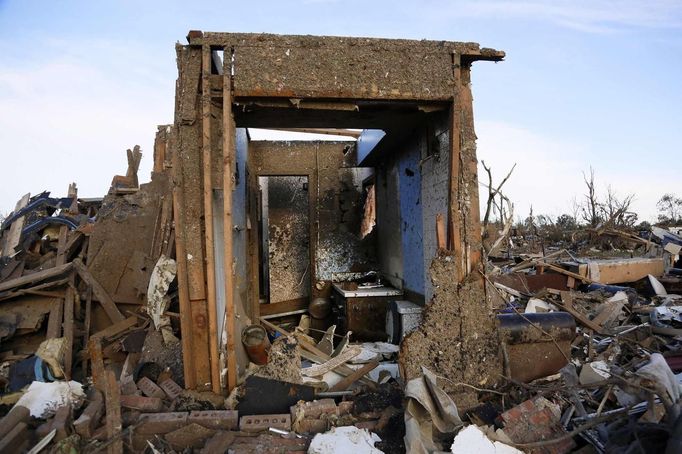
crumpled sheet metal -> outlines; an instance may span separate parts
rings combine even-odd
[[[406,405],[405,410],[405,418],[406,434],[404,438],[407,452],[419,454],[431,453],[442,449],[433,439],[434,435],[454,433],[462,424],[455,402],[437,385],[437,376],[422,365],[422,376],[409,381],[405,388]]]

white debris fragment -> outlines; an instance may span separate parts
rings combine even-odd
[[[585,363],[582,367],[579,378],[580,383],[583,385],[587,385],[600,382],[610,378],[610,370],[605,361],[595,361],[590,363]]]
[[[374,447],[374,443],[382,441],[376,434],[370,432],[365,429],[360,429],[354,426],[335,427],[331,431],[324,433],[315,435],[308,450],[308,454],[344,454],[348,453],[357,454],[382,454],[384,452]]]
[[[175,277],[177,270],[177,264],[174,260],[161,255],[156,264],[152,272],[148,286],[146,310],[152,319],[156,329],[169,325],[168,317],[163,314],[167,307],[169,300],[166,296],[170,285]]]
[[[467,454],[471,453],[482,454],[523,454],[523,452],[512,447],[504,444],[498,441],[492,442],[481,429],[474,425],[471,425],[461,430],[456,436],[451,447],[452,454]]]
[[[21,406],[28,408],[32,417],[45,419],[54,415],[57,409],[68,404],[75,409],[80,407],[85,397],[82,384],[76,381],[65,381],[45,382],[33,381],[27,390],[15,404]]]
[[[559,309],[554,305],[537,298],[530,298],[524,312],[527,313],[541,313],[545,312],[558,311]]]

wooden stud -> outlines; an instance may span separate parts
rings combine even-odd
[[[463,220],[461,216],[461,208],[459,205],[459,194],[461,148],[461,93],[460,95],[461,81],[460,70],[461,58],[459,54],[453,54],[453,76],[456,89],[450,110],[450,153],[448,219],[448,238],[449,248],[454,252],[456,264],[456,274],[455,278],[459,283],[463,278],[464,260],[462,244],[461,231]]]
[[[61,225],[59,234],[57,250],[56,265],[57,266],[63,265],[66,261],[66,256],[65,256],[67,241],[67,237],[69,230],[67,225]]]
[[[64,302],[64,312],[63,335],[65,339],[64,368],[64,373],[68,380],[70,380],[71,376],[73,360],[74,325],[74,313],[75,291],[71,284],[66,288],[66,292]]]
[[[105,387],[106,425],[107,435],[109,440],[116,439],[107,448],[108,454],[119,454],[123,452],[123,444],[120,438],[120,434],[122,430],[121,413],[121,399],[120,388],[113,371],[107,370],[105,373]]]
[[[91,338],[88,343],[88,352],[90,356],[93,383],[96,388],[104,393],[105,387],[105,374],[101,338]]]
[[[173,186],[173,211],[175,227],[175,238],[179,303],[180,311],[181,338],[183,353],[183,365],[184,379],[186,388],[191,389],[196,388],[196,380],[193,351],[193,335],[191,309],[189,295],[189,284],[185,243],[183,210],[184,202],[182,182],[182,172],[178,150],[173,150],[172,156],[174,181]]]
[[[442,213],[438,213],[436,216],[436,232],[437,246],[439,250],[446,249],[447,246],[446,229],[445,221]]]
[[[379,360],[373,360],[355,371],[355,373],[348,375],[328,390],[332,392],[338,391],[342,391],[346,390],[354,383],[359,380],[359,379],[373,370],[379,365]]]
[[[67,264],[48,269],[24,276],[9,280],[0,283],[0,292],[13,289],[21,286],[39,282],[52,278],[60,276],[64,274],[72,268],[72,263],[67,263]]]
[[[208,335],[212,390],[216,394],[220,392],[220,379],[217,325],[218,321],[217,312],[215,265],[214,249],[212,172],[211,127],[211,99],[209,79],[211,74],[212,52],[209,46],[203,46],[202,51],[202,139],[203,173],[204,228],[205,240],[206,275],[208,316]],[[224,228],[231,233],[228,223]],[[229,271],[229,266],[224,268]]]
[[[124,320],[125,318],[118,309],[115,303],[100,283],[92,276],[83,263],[80,258],[76,258],[71,262],[82,280],[91,287],[94,294],[107,314],[111,321],[115,323]]]
[[[233,258],[232,181],[234,157],[233,146],[233,137],[234,131],[232,114],[231,59],[231,49],[224,49],[223,68],[223,184],[224,206],[223,210],[224,240],[225,292],[225,327],[227,335],[227,387],[229,393],[236,385],[237,374],[236,359],[235,322],[235,313],[233,289]]]
[[[49,315],[47,328],[46,335],[46,339],[55,338],[61,337],[62,329],[63,313],[64,303],[63,299],[58,299],[60,300],[55,301]]]

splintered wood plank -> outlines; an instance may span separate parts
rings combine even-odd
[[[204,223],[205,243],[207,301],[208,311],[208,334],[212,391],[217,394],[220,390],[219,362],[217,324],[217,310],[214,248],[212,171],[211,128],[211,104],[210,79],[212,60],[212,52],[209,46],[203,46],[202,51],[202,145],[203,179]]]
[[[92,290],[89,286],[86,291],[85,313],[84,326],[84,336],[83,345],[87,347],[89,345],[92,310]],[[83,375],[86,376],[88,375],[87,369],[88,365],[88,360],[87,356],[83,358],[82,365]]]
[[[15,252],[15,247],[19,244],[21,237],[21,233],[24,227],[25,217],[23,216],[15,220],[10,227],[7,238],[2,253],[3,256],[12,256]],[[30,199],[30,193],[27,193],[16,203],[14,213],[26,206]]]
[[[72,263],[66,263],[66,264],[23,276],[0,283],[0,292],[12,289],[26,285],[36,283],[63,275],[72,268]]]
[[[232,63],[230,54],[223,57],[223,168],[223,198],[224,202],[223,215],[224,250],[225,276],[225,328],[227,335],[227,385],[229,393],[236,386],[237,374],[235,328],[235,312],[233,288],[233,246],[232,191],[233,184],[232,179],[234,164],[234,147],[233,138],[235,134],[232,109],[232,91],[231,68]]]
[[[93,381],[94,387],[103,392],[105,391],[105,374],[101,338],[91,338],[88,343],[88,352],[90,357]]]
[[[107,436],[110,440],[117,439],[107,447],[108,454],[119,454],[123,452],[123,444],[120,438],[120,434],[122,430],[121,413],[121,399],[120,388],[113,371],[107,370],[105,374],[105,387],[106,423]]]
[[[376,368],[379,364],[379,360],[373,360],[360,368],[353,373],[344,378],[328,390],[332,392],[347,390],[351,385],[370,372]]]
[[[65,375],[69,380],[71,378],[73,355],[74,329],[74,308],[75,292],[73,287],[69,285],[66,290],[64,302],[64,314],[63,335],[65,339],[64,369]]]
[[[72,263],[77,272],[83,281],[91,287],[95,296],[100,303],[112,322],[116,323],[124,320],[125,318],[118,309],[112,298],[109,295],[101,284],[92,276],[83,263],[80,258],[75,258]]]
[[[60,228],[58,240],[57,252],[56,265],[58,266],[62,265],[67,261],[65,256],[67,241],[67,237],[69,230],[66,225],[62,225]]]
[[[61,299],[55,301],[49,315],[47,328],[46,335],[46,339],[55,338],[61,337],[62,329],[63,313],[64,301]]]
[[[138,320],[136,316],[132,316],[119,322],[113,324],[104,329],[93,334],[91,338],[111,339],[124,332],[135,325]]]

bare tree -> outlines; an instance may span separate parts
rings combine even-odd
[[[590,170],[589,179],[583,171],[583,176],[588,192],[585,196],[585,202],[581,207],[581,214],[584,221],[588,223],[590,227],[594,228],[600,223],[601,219],[599,215],[599,203],[597,198],[594,177],[594,170],[590,165]]]
[[[493,210],[497,209],[500,214],[500,220],[504,221],[505,217],[504,214],[505,197],[501,194],[501,189],[510,177],[517,163],[514,164],[504,179],[495,188],[493,185],[493,180],[491,168],[487,166],[483,160],[482,162],[483,167],[487,173],[488,177],[488,197],[486,206],[486,210],[483,221],[483,228],[485,229],[489,222],[490,216]],[[499,196],[499,204],[495,201]]]
[[[676,224],[682,221],[682,199],[671,193],[665,193],[657,203],[657,207],[659,211],[658,218],[659,222],[665,223]]]

